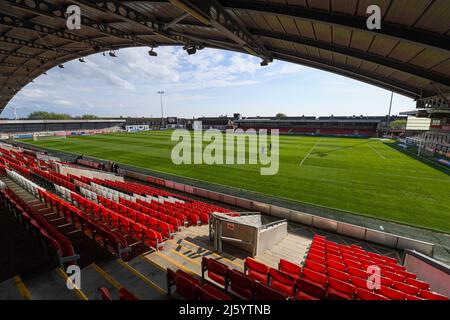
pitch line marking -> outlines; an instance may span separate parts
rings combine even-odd
[[[307,155],[303,158],[299,165],[300,166],[302,166],[304,162],[310,155],[315,148],[321,140],[321,138],[319,138],[319,139],[310,150]]]
[[[385,157],[378,151],[375,149],[375,147],[374,149],[370,143],[368,144],[371,149],[381,157],[384,159],[388,159]]]

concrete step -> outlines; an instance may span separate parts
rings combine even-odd
[[[114,300],[119,300],[119,291],[108,279],[104,277],[103,271],[99,272],[98,267],[94,264],[92,264],[82,269],[81,276],[81,289],[86,295],[89,300],[101,300],[101,297],[98,291],[99,287],[104,287],[108,289],[111,295]]]
[[[99,267],[106,272],[122,286],[134,294],[140,299],[145,300],[159,300],[168,299],[168,297],[165,290],[157,285],[152,281],[128,264],[120,259],[117,259],[109,262],[100,264]]]
[[[219,254],[205,248],[187,240],[183,239],[179,239],[177,240],[171,240],[166,242],[166,248],[171,248],[184,254],[190,258],[201,262],[202,258],[205,257],[215,259],[223,263],[232,269],[236,269],[242,271],[244,268],[244,260],[234,257],[227,257],[223,254]]]
[[[73,290],[69,290],[66,285],[67,277],[62,269],[55,269],[37,276],[35,276],[29,279],[24,279],[25,285],[30,293],[32,298],[36,300],[83,300],[83,295],[81,291]]]
[[[31,296],[28,290],[19,275],[14,277],[0,283],[0,300],[30,300]]]
[[[161,254],[167,259],[177,266],[177,267],[182,269],[186,269],[192,273],[200,275],[201,273],[201,260],[195,260],[190,258],[182,252],[176,250],[171,248],[168,249],[163,251],[158,252]]]
[[[150,280],[154,283],[159,287],[163,289],[167,292],[166,273],[166,269],[152,261],[146,258],[142,255],[139,255],[132,260],[127,263],[132,267]]]

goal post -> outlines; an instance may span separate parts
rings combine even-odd
[[[64,131],[60,131],[62,132],[46,132],[34,133],[33,136],[33,141],[50,140],[66,140],[67,138],[67,133]]]

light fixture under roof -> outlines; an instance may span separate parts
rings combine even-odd
[[[63,67],[64,69],[64,65],[63,64],[59,64],[58,67],[62,69]]]
[[[188,55],[192,55],[196,53],[197,52],[197,48],[194,46],[189,46],[191,47],[187,47],[186,50],[188,54]]]
[[[264,61],[261,61],[260,65],[263,66],[267,66],[268,65],[268,61],[266,60],[262,60]]]
[[[83,59],[85,58],[80,57],[82,58],[77,59],[80,61],[78,62],[85,63],[87,62]]]
[[[116,56],[115,51],[110,51],[109,54],[111,57],[117,57],[117,54]]]
[[[154,51],[154,48],[150,48],[152,49],[148,52],[149,56],[154,57],[158,56],[157,55],[157,52]]]

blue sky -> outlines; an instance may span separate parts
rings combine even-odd
[[[205,49],[190,56],[179,47],[161,47],[156,49],[159,57],[149,57],[147,48],[130,48],[117,51],[117,58],[112,58],[108,55],[97,54],[85,58],[87,63],[81,63],[76,60],[66,63],[64,69],[54,68],[25,87],[16,95],[1,116],[13,118],[13,107],[16,106],[19,117],[23,117],[34,111],[40,110],[67,113],[74,115],[91,114],[102,116],[160,116],[160,104],[157,90],[164,90],[164,116],[190,117],[228,115],[239,112],[245,116],[261,115],[267,116],[282,112],[290,116],[307,115],[384,115],[388,113],[390,92],[370,85],[333,74],[302,66],[279,61],[275,61],[267,67],[259,67],[260,60],[252,56],[211,49]],[[392,113],[415,109],[414,100],[395,94]]]

